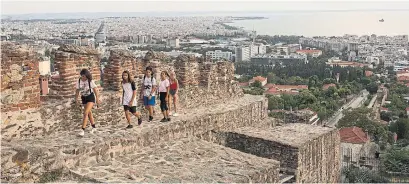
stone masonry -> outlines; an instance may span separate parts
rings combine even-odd
[[[142,68],[142,62],[137,62],[137,60],[134,54],[128,51],[124,50],[113,50],[110,52],[110,56],[108,60],[108,64],[106,68],[104,70],[104,85],[105,89],[120,91],[122,88],[121,82],[122,80],[122,73],[126,70],[130,72],[131,76],[133,77],[137,76],[138,72],[140,72]]]
[[[296,182],[337,182],[339,177],[339,136],[336,130],[314,126],[294,124],[275,127],[275,120],[267,117],[268,100],[263,96],[244,95],[233,79],[234,68],[232,63],[225,62],[211,63],[203,62],[190,56],[180,56],[174,64],[163,62],[162,58],[153,52],[149,52],[143,60],[137,59],[124,52],[113,51],[106,72],[110,74],[106,80],[111,88],[106,85],[101,93],[102,105],[92,110],[97,126],[97,131],[93,135],[87,130],[84,137],[77,137],[77,131],[81,127],[82,113],[81,107],[75,104],[70,97],[74,94],[75,83],[79,77],[79,71],[84,67],[91,67],[94,79],[99,81],[99,55],[95,50],[81,47],[65,45],[56,52],[57,71],[61,74],[52,81],[52,97],[64,97],[60,99],[47,98],[39,108],[2,113],[1,182],[36,182],[54,178],[47,176],[48,172],[63,169],[65,174],[75,176],[86,182],[189,182],[280,183],[294,176]],[[152,66],[156,74],[163,70],[176,72],[182,84],[179,94],[180,98],[180,116],[172,118],[172,122],[160,123],[161,115],[157,112],[152,122],[147,122],[145,117],[142,126],[136,126],[132,129],[126,129],[126,123],[118,89],[119,75],[125,69],[130,69],[140,82],[145,66]],[[49,182],[79,182],[74,179],[65,180],[64,177]],[[17,61],[26,61],[19,57]],[[137,121],[133,116],[132,123]],[[11,49],[10,53],[17,52]]]
[[[340,164],[339,159],[340,141],[339,132],[335,129],[320,127],[297,123],[286,125],[271,129],[262,129],[250,127],[239,128],[230,132],[220,132],[212,136],[212,141],[222,145],[248,153],[262,157],[280,161],[281,171],[288,174],[295,174],[295,183],[336,183],[340,178]]]
[[[58,98],[65,97],[73,97],[75,94],[75,87],[77,84],[80,77],[79,74],[82,69],[89,69],[97,85],[100,83],[100,63],[99,54],[97,50],[86,47],[82,47],[73,45],[63,45],[55,52],[55,70],[59,72],[59,76],[52,78],[50,87],[50,91],[49,96]]]
[[[104,89],[107,89],[115,91],[121,91],[120,85],[122,72],[126,70],[130,71],[136,82],[139,90],[141,89],[141,82],[143,79],[145,67],[149,66],[153,68],[154,76],[159,84],[160,78],[160,74],[162,71],[175,72],[180,85],[179,94],[179,106],[182,108],[193,108],[204,105],[219,103],[243,96],[243,92],[234,79],[234,64],[226,61],[216,63],[200,62],[199,58],[196,58],[190,55],[182,55],[178,57],[174,63],[166,63],[158,61],[160,58],[157,53],[150,51],[147,53],[143,61],[139,59],[134,59],[128,51],[118,50],[112,52],[106,69],[105,70],[105,82]],[[156,106],[157,112],[160,112],[159,105]],[[137,99],[140,99],[139,92],[137,94]],[[157,100],[157,104],[159,104],[159,100]]]
[[[39,68],[39,60],[34,54],[34,52],[25,47],[6,42],[1,45],[1,84],[1,112],[24,110],[30,108],[38,108],[40,105],[40,96],[39,73],[38,66]]]

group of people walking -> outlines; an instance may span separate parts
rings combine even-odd
[[[170,101],[172,99],[174,111],[173,116],[178,116],[177,111],[178,90],[179,86],[178,81],[174,72],[169,74],[167,71],[162,71],[160,77],[160,82],[158,83],[153,75],[153,71],[151,67],[147,67],[141,84],[142,88],[140,97],[146,109],[149,113],[148,122],[153,121],[154,107],[156,103],[156,96],[159,95],[160,102],[160,106],[163,116],[162,122],[166,122],[171,121],[171,106]],[[96,127],[92,112],[92,109],[95,104],[99,105],[101,103],[100,99],[100,95],[97,90],[96,85],[89,70],[83,69],[80,73],[80,78],[77,85],[75,98],[77,104],[79,104],[78,97],[81,96],[81,101],[84,108],[83,113],[82,129],[79,134],[80,136],[84,136],[88,121],[89,120],[92,128],[90,133],[94,132]],[[141,112],[137,110],[137,102],[136,98],[137,96],[136,85],[132,78],[131,74],[127,71],[122,72],[122,86],[123,92],[121,100],[124,110],[128,125],[126,128],[133,128],[131,121],[131,114],[138,118],[138,125],[142,125],[142,119]]]

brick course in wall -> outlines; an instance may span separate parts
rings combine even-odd
[[[99,85],[100,81],[100,60],[98,52],[94,49],[72,45],[63,45],[55,52],[55,70],[59,72],[59,76],[51,78],[50,85],[50,91],[49,96],[58,98],[73,97],[75,94],[76,86],[80,77],[79,74],[82,69],[89,69],[96,84]]]
[[[32,50],[29,49],[22,46],[6,42],[1,44],[1,52],[2,56],[1,63],[1,110],[2,112],[23,110],[31,108],[38,108],[40,105],[40,88],[39,77],[40,77],[38,68],[39,66],[39,61]]]
[[[106,68],[104,68],[104,88],[110,90],[121,91],[122,89],[121,80],[122,82],[122,73],[125,71],[129,71],[132,77],[134,77],[138,75],[143,65],[142,61],[137,59],[134,54],[128,51],[124,50],[113,50],[110,52],[110,56],[108,60],[108,64]]]

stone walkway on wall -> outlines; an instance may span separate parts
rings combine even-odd
[[[76,131],[60,131],[52,133],[48,136],[7,141],[2,141],[2,177],[8,177],[8,181],[22,181],[12,179],[25,171],[31,175],[40,175],[44,172],[63,167],[68,168],[75,168],[89,166],[113,160],[135,152],[149,146],[174,140],[199,137],[213,130],[224,130],[226,131],[245,126],[258,126],[267,115],[265,109],[267,101],[261,96],[255,96],[247,95],[227,104],[218,104],[208,107],[203,107],[187,110],[178,117],[173,117],[171,122],[162,123],[158,122],[161,118],[158,113],[154,122],[144,122],[141,127],[136,126],[132,129],[125,129],[127,123],[106,126],[99,129],[93,134],[87,134],[83,137],[78,137]]]
[[[112,161],[108,161],[96,164],[92,166],[76,168],[71,171],[81,176],[105,183],[139,182],[158,183],[182,183],[186,182],[205,183],[229,183],[233,182],[238,183],[261,182],[270,183],[277,182],[279,173],[279,162],[269,159],[258,157],[225,147],[210,143],[197,139],[190,140],[186,139],[175,141],[171,141],[142,149],[130,154],[119,157]]]

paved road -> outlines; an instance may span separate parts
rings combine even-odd
[[[345,109],[350,108],[357,108],[361,106],[366,100],[369,93],[368,91],[364,90],[362,90],[361,93],[363,95],[360,95],[352,100],[348,103],[342,106],[342,108],[337,111],[328,121],[327,119],[326,126],[332,127],[335,127],[339,120],[343,117],[343,113],[341,112]]]

